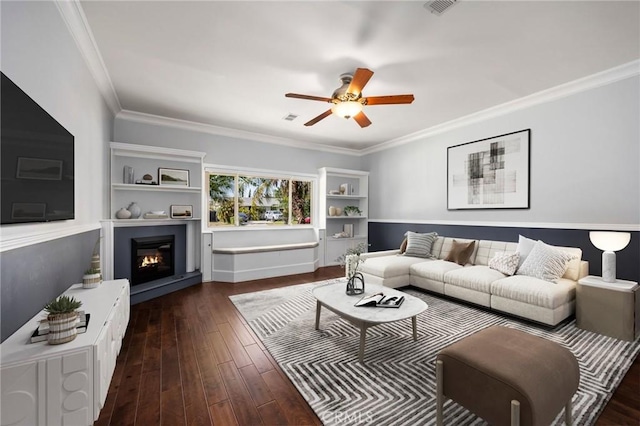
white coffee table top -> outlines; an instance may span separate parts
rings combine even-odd
[[[392,322],[413,317],[424,311],[428,307],[425,302],[415,297],[388,287],[373,285],[365,285],[365,294],[349,296],[345,294],[346,286],[346,281],[339,281],[341,282],[319,286],[313,289],[312,293],[318,301],[330,309],[347,317],[357,320],[372,324],[378,324]],[[380,292],[389,296],[404,296],[405,300],[399,308],[367,307],[354,307],[355,303],[363,297],[372,295]]]

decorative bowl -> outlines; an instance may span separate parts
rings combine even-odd
[[[152,214],[159,215],[163,215],[167,213],[164,211],[151,211]]]

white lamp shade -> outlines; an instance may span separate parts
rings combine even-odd
[[[352,117],[356,115],[363,110],[363,106],[360,102],[354,101],[345,101],[334,104],[331,109],[332,113],[333,113],[341,117],[348,118]]]
[[[627,232],[618,232],[596,231],[592,231],[588,234],[593,245],[599,249],[605,251],[610,251],[615,252],[624,249],[628,244],[630,242],[631,234]]]

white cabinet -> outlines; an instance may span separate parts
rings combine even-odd
[[[320,193],[319,208],[319,228],[324,231],[324,265],[334,265],[339,263],[335,260],[349,248],[353,248],[362,243],[368,246],[368,181],[369,173],[364,171],[332,168],[325,167],[319,170],[320,183],[319,188]],[[355,207],[360,210],[360,214],[348,216],[345,210],[348,206]],[[353,236],[346,238],[336,236],[350,227],[353,231]],[[339,210],[340,215],[335,215],[335,209]]]
[[[201,199],[202,187],[204,182],[203,167],[204,152],[191,151],[140,145],[111,142],[111,188],[110,211],[111,218],[115,218],[115,213],[121,208],[127,208],[132,201],[137,203],[143,214],[152,211],[164,211],[169,214],[171,205],[188,205],[193,206],[193,218],[200,218],[201,212]],[[124,171],[125,167],[133,168],[133,182],[141,181],[144,175],[150,175],[155,183],[159,183],[158,169],[164,168],[188,171],[189,177],[188,186],[168,185],[151,185],[131,183],[127,183]]]
[[[73,285],[64,293],[84,302],[81,309],[90,314],[90,320],[86,332],[77,336],[73,341],[59,345],[50,345],[45,342],[29,343],[30,336],[37,327],[39,320],[45,317],[45,312],[40,312],[0,345],[0,386],[1,392],[0,425],[91,425],[97,418],[104,403],[129,318],[129,282],[125,280],[104,281],[96,289],[83,289],[81,284]]]

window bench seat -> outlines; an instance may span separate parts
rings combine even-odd
[[[318,247],[319,243],[317,242],[309,242],[307,243],[300,243],[286,244],[272,245],[258,246],[240,247],[218,248],[211,249],[213,254],[239,254],[256,253],[278,251],[295,250]]]
[[[311,272],[315,271],[319,267],[318,256],[319,242],[315,239],[311,241],[288,241],[284,243],[280,243],[270,238],[260,238],[261,245],[247,245],[248,240],[240,241],[225,241],[211,247],[212,267],[212,281],[227,282],[237,282]],[[254,235],[253,241],[257,240]]]

